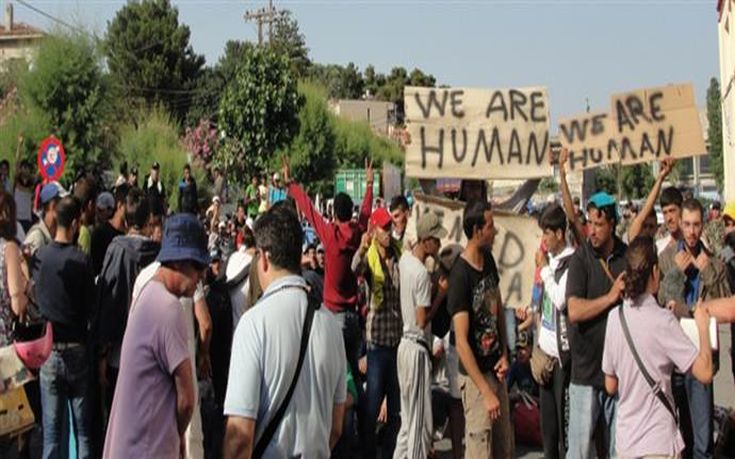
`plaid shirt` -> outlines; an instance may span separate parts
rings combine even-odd
[[[383,289],[384,297],[383,304],[377,310],[372,307],[372,298],[370,299],[369,310],[367,317],[366,329],[367,333],[367,341],[372,344],[389,347],[394,347],[398,345],[403,334],[402,330],[403,326],[400,305],[398,260],[394,258],[390,272],[386,274],[386,279]],[[370,282],[370,271],[365,272]],[[368,266],[365,262],[364,266]]]

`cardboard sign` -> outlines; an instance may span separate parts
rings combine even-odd
[[[559,119],[559,140],[562,146],[569,149],[568,167],[570,171],[590,168],[619,162],[619,156],[616,143],[612,137],[612,130],[609,115],[604,112],[597,113],[587,113],[573,117]]]
[[[680,84],[656,88],[651,88],[613,95],[611,103],[612,125],[621,163],[626,165],[660,160],[668,156],[677,157],[686,157],[707,154],[705,144],[692,84]]]
[[[406,176],[422,178],[508,179],[536,178],[552,175],[547,156],[549,149],[549,109],[546,88],[484,89],[406,87],[404,91],[406,118],[410,141],[406,149]]]
[[[40,173],[47,181],[58,181],[63,174],[65,162],[65,152],[61,141],[52,135],[43,140],[38,151],[38,156],[37,160]]]
[[[499,270],[501,295],[506,306],[514,308],[530,306],[531,300],[535,268],[534,255],[540,243],[542,233],[536,221],[530,217],[494,211],[494,223],[498,230],[492,251]],[[442,223],[449,235],[442,241],[442,248],[454,244],[466,245],[466,239],[462,226],[463,213],[465,204],[463,202],[419,194],[414,194],[414,204],[411,217],[406,230],[406,240],[416,240],[416,225],[419,215],[431,210],[437,213],[442,219]]]

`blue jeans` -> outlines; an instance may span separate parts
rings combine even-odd
[[[376,458],[376,425],[377,419],[383,399],[387,397],[387,423],[384,428],[381,449],[381,458],[392,458],[400,425],[400,392],[397,371],[397,347],[390,347],[368,344],[367,357],[367,378],[366,401],[364,407],[366,415],[362,417],[360,430],[363,446],[364,458]]]
[[[609,457],[615,457],[615,422],[617,403],[617,398],[607,395],[604,389],[573,384],[569,385],[569,415],[567,459],[584,459],[596,457],[595,445],[593,437],[599,418],[602,414],[605,425],[604,434],[605,444],[609,452]]]
[[[63,418],[68,415],[68,404],[71,406],[77,445],[77,458],[82,459],[90,457],[89,417],[88,388],[89,362],[84,345],[60,351],[53,350],[41,369],[40,376],[43,434],[43,457],[47,459],[61,457],[63,449],[68,449],[68,445],[62,444],[62,432]]]
[[[687,373],[683,379],[688,405],[689,416],[691,424],[692,444],[688,444],[687,447],[692,453],[692,457],[697,458],[714,458],[713,421],[713,389],[711,384],[705,385],[696,380],[690,373]],[[681,376],[677,375],[674,379],[674,385],[678,387],[681,383]],[[679,410],[687,408],[685,407],[680,407]]]

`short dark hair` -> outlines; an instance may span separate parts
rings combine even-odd
[[[561,230],[563,233],[567,228],[567,217],[562,207],[557,204],[550,204],[543,212],[539,221],[539,225],[542,230],[549,230],[554,231]]]
[[[658,262],[656,247],[653,239],[647,236],[637,236],[630,244],[625,255],[626,264],[624,282],[625,285],[624,294],[626,298],[635,299],[645,292],[648,280],[652,274],[654,266],[656,266]]]
[[[63,228],[70,228],[73,221],[80,219],[81,207],[79,200],[74,196],[66,196],[60,200],[56,206],[56,216],[57,226]]]
[[[347,193],[340,192],[335,196],[334,201],[334,210],[335,216],[339,222],[347,222],[351,220],[352,216],[353,201]]]
[[[7,241],[15,239],[17,230],[16,218],[16,205],[14,196],[3,190],[0,193],[0,236]]]
[[[137,188],[132,188],[129,192],[126,201],[126,212],[125,216],[128,227],[133,228],[140,229],[144,228],[149,221],[151,213],[150,201],[145,193],[141,190]]]
[[[242,227],[243,236],[242,239],[242,243],[246,249],[256,246],[255,237],[252,230],[246,225]]]
[[[672,186],[664,189],[661,194],[660,199],[660,205],[662,209],[667,206],[674,205],[681,208],[684,200],[681,192],[677,187]]]
[[[396,195],[398,196],[393,197],[390,203],[389,209],[392,213],[395,210],[400,208],[405,211],[409,211],[409,205],[407,200],[405,196],[401,195]]]
[[[482,228],[485,224],[485,212],[493,210],[492,209],[491,203],[483,200],[477,200],[466,203],[463,220],[463,230],[467,239],[471,239],[476,228]]]
[[[279,202],[274,205],[255,222],[254,229],[255,238],[258,249],[268,253],[268,260],[275,266],[293,273],[300,273],[301,247],[303,239],[303,230],[296,214],[289,206]]]
[[[91,179],[85,178],[78,183],[74,188],[74,195],[79,201],[82,207],[87,206],[90,201],[94,201],[96,198],[96,187]]]
[[[191,171],[191,167],[188,163],[184,165],[183,170],[187,170]]]
[[[116,206],[120,204],[125,204],[127,200],[127,196],[131,188],[129,184],[123,183],[113,188],[113,194]]]
[[[687,210],[691,212],[694,211],[699,212],[701,218],[704,219],[704,209],[701,203],[696,199],[692,198],[684,201],[681,205],[682,210]]]
[[[10,166],[9,161],[6,159],[2,159],[4,160],[0,160],[0,167],[5,166],[9,168]]]
[[[617,225],[618,219],[618,213],[616,205],[612,204],[599,207],[592,202],[588,202],[587,209],[588,212],[593,209],[596,210],[604,215],[607,221],[611,223],[614,228]]]

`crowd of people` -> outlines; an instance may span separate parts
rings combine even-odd
[[[410,201],[400,194],[386,202],[373,195],[372,163],[366,163],[366,193],[358,208],[347,194],[337,193],[328,213],[322,214],[298,182],[294,182],[287,160],[269,182],[254,176],[228,216],[225,209],[231,200],[222,170],[214,170],[211,203],[204,207],[190,166],[184,168],[173,210],[155,162],[139,187],[137,169],[125,166],[109,191],[92,174],[78,173],[69,193],[55,181],[34,187],[28,164],[20,163],[14,184],[8,183],[9,166],[0,162],[4,189],[0,194],[0,348],[26,339],[19,331],[38,323],[51,325],[39,341],[51,340],[47,355],[21,358],[38,377],[24,387],[38,423],[30,431],[0,440],[1,457],[47,457],[67,457],[70,445],[78,457],[336,457],[435,457],[435,441],[448,433],[453,457],[514,458],[519,426],[513,414],[519,391],[539,400],[540,425],[519,427],[539,430],[545,458],[638,457],[714,457],[712,382],[720,354],[711,347],[710,320],[735,321],[735,202],[707,213],[699,201],[664,183],[674,163],[667,158],[642,208],[622,210],[612,195],[596,192],[582,210],[566,185],[566,151],[559,160],[562,203],[549,202],[537,217],[542,234],[535,260],[537,269],[532,305],[508,313],[492,248],[497,233],[493,207],[482,191],[465,205],[462,226],[465,244],[441,247],[448,236],[440,215],[431,211],[410,218]],[[681,328],[684,321],[694,322],[694,340]],[[654,206],[659,202],[665,223],[659,229]]]

